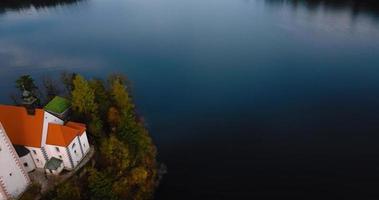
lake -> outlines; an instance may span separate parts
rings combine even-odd
[[[133,84],[134,97],[139,111],[144,117],[159,150],[159,159],[167,165],[168,171],[156,194],[156,199],[273,199],[284,197],[295,199],[379,199],[379,5],[376,1],[276,0],[86,0],[53,6],[41,5],[35,7],[25,6],[0,7],[0,102],[10,103],[9,93],[14,92],[14,79],[23,74],[31,74],[37,79],[45,75],[57,75],[62,71],[74,71],[89,77],[100,77],[113,72],[126,73]]]

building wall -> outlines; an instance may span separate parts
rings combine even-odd
[[[0,186],[0,200],[7,200],[7,197],[4,190],[3,189],[1,185]]]
[[[46,161],[42,151],[41,148],[30,147],[24,146],[31,151],[30,152],[30,153],[34,161],[36,167],[39,168],[44,168]]]
[[[28,152],[28,154],[22,157],[20,157],[21,164],[22,164],[24,168],[27,172],[31,172],[31,171],[35,170],[36,167],[33,159],[30,152],[29,154]]]
[[[64,168],[69,170],[73,168],[72,167],[69,157],[69,156],[67,152],[66,147],[57,146],[53,145],[46,145],[46,147],[49,159],[53,157],[60,159],[64,162],[63,163]]]
[[[3,191],[7,196],[12,198],[16,198],[26,189],[30,182],[29,176],[23,167],[14,148],[0,123],[0,164],[1,168],[0,173],[0,184]]]
[[[45,111],[44,114],[44,121],[42,133],[41,146],[45,146],[47,137],[48,128],[48,124],[50,123],[63,125],[64,123],[64,121]]]
[[[52,156],[53,157],[60,159],[63,161],[63,165],[65,169],[70,170],[76,167],[87,153],[89,152],[89,148],[90,146],[87,137],[86,132],[84,132],[81,136],[75,137],[71,143],[66,147],[57,146],[53,145],[46,145],[46,149],[48,154],[49,160]],[[70,155],[72,160],[72,165],[70,159]],[[84,153],[83,155],[82,153],[82,149]]]
[[[88,152],[90,147],[87,136],[86,132],[85,132],[79,137],[80,143],[81,143],[84,154],[85,156]]]
[[[68,151],[71,156],[74,166],[74,168],[78,165],[83,157],[83,154],[82,154],[78,137],[75,137],[72,142],[71,142],[69,146],[67,146]]]

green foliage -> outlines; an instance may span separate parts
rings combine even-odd
[[[130,192],[132,188],[131,187],[128,176],[123,176],[125,177],[121,177],[120,179],[113,182],[112,191],[119,199],[134,199],[130,196],[132,196],[131,192]]]
[[[101,120],[98,116],[94,115],[96,116],[92,116],[92,120],[89,121],[88,126],[89,131],[93,137],[97,140],[101,138],[104,134],[103,133],[103,124]]]
[[[28,91],[32,97],[36,98],[35,106],[36,105],[40,106],[41,101],[39,97],[40,96],[39,94],[40,92],[37,87],[33,78],[29,75],[23,75],[16,80],[16,86],[19,90],[20,92],[24,92],[24,90]],[[17,101],[17,97],[15,100]]]
[[[74,77],[73,83],[73,87],[74,87],[71,93],[72,95],[72,106],[73,110],[84,115],[85,116],[89,116],[92,114],[97,114],[97,105],[95,102],[95,96],[94,91],[90,86],[88,82],[82,77],[82,76],[78,75]]]
[[[105,173],[106,172],[101,172],[96,169],[92,168],[89,170],[88,183],[89,191],[91,195],[91,199],[94,200],[110,200],[117,199],[115,195],[113,194],[112,190],[113,180],[112,176]]]
[[[112,129],[112,132],[121,122],[121,117],[119,112],[117,108],[113,107],[110,107],[108,111],[107,120]]]
[[[100,151],[102,158],[103,163],[106,163],[107,166],[110,171],[114,172],[115,175],[120,175],[126,172],[130,165],[129,149],[128,149],[127,145],[118,140],[115,136],[114,137],[113,135],[103,141],[100,147]]]
[[[110,81],[111,83],[111,93],[114,101],[117,107],[123,110],[130,112],[134,109],[134,105],[131,102],[131,98],[130,98],[125,85],[123,85],[121,80],[117,78]]]
[[[73,182],[67,182],[63,184],[59,185],[56,191],[56,196],[52,199],[55,200],[80,200],[81,198],[80,189],[78,185],[77,185]]]
[[[98,107],[99,113],[106,113],[108,110],[111,104],[108,91],[106,89],[103,81],[99,79],[95,79],[89,81],[90,86],[94,92],[95,96],[95,102],[97,103]],[[106,121],[106,118],[102,118],[102,120]],[[106,116],[101,116],[103,117],[107,116],[105,115]]]
[[[24,75],[20,77],[16,81],[16,87],[22,92],[24,89],[31,92],[35,92],[38,88],[35,83],[33,78],[29,75]]]

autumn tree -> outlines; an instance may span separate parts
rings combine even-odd
[[[133,198],[142,199],[146,199],[150,194],[151,196],[155,186],[155,181],[157,176],[156,155],[156,149],[150,136],[142,121],[138,119],[132,99],[129,93],[128,89],[123,80],[116,76],[113,76],[110,80],[110,92],[115,106],[118,110],[118,113],[120,117],[120,121],[117,127],[116,134],[123,142],[128,144],[133,163],[131,172],[128,177],[130,187],[137,188]]]
[[[123,83],[123,81],[116,77],[112,80],[110,80],[111,84],[111,94],[116,105],[116,106],[125,111],[129,112],[133,112],[134,106],[128,92],[126,87]]]
[[[107,90],[103,80],[99,79],[94,79],[89,81],[90,86],[93,90],[95,95],[95,102],[97,103],[98,107],[99,115],[101,116],[102,120],[106,121],[107,118],[106,118],[108,110],[111,104],[109,96],[109,92]]]
[[[95,102],[95,96],[94,91],[90,86],[88,82],[81,76],[80,75],[76,75],[73,81],[73,89],[71,93],[72,95],[72,106],[73,110],[77,112],[82,114],[87,117],[93,115],[97,115],[97,105]]]
[[[130,166],[131,162],[129,152],[127,145],[118,140],[115,136],[114,137],[113,135],[103,141],[100,147],[100,151],[102,158],[103,161],[109,166],[109,170],[115,172],[115,175],[120,175],[126,172],[126,171]]]

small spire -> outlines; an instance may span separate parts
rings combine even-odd
[[[22,104],[24,104],[24,105],[28,111],[28,113],[35,113],[33,112],[29,112],[33,110],[35,105],[34,105],[37,100],[37,98],[33,96],[33,94],[29,91],[25,89],[24,85],[22,85],[23,92],[22,93]]]

